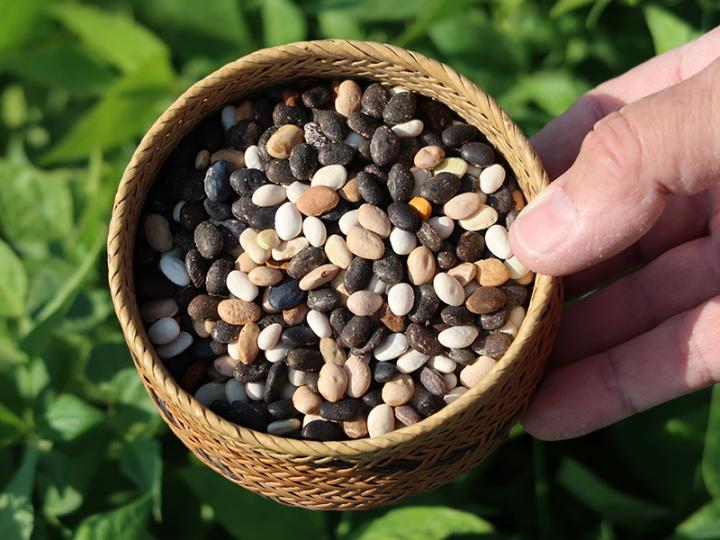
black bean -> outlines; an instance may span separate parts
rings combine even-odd
[[[444,204],[459,192],[461,184],[461,180],[456,176],[450,173],[442,172],[433,177],[420,187],[420,195],[435,204]]]
[[[483,356],[489,356],[495,359],[499,359],[506,352],[513,340],[511,335],[501,332],[494,331],[489,333],[484,332],[480,334],[471,347],[476,354]]]
[[[396,162],[389,171],[387,184],[389,192],[393,200],[397,202],[406,202],[411,199],[415,184],[414,178],[408,167]]]
[[[363,171],[361,171],[356,175],[358,190],[361,196],[366,202],[379,206],[383,206],[388,199],[387,188],[381,184],[377,176]]]
[[[411,323],[406,330],[406,335],[409,346],[413,349],[425,354],[432,356],[441,354],[443,351],[443,346],[439,343],[436,331],[432,328],[415,323]]]
[[[496,311],[479,315],[480,324],[483,329],[488,331],[500,329],[507,321],[509,317],[509,310],[506,308],[502,308]]]
[[[439,252],[442,246],[443,241],[433,227],[428,222],[422,222],[420,228],[416,233],[416,235],[421,244],[429,249],[433,252]]]
[[[315,349],[303,348],[297,348],[292,350],[288,353],[287,360],[288,366],[296,370],[306,372],[319,372],[324,364],[324,361],[319,351]]]
[[[272,182],[279,185],[290,185],[298,179],[293,176],[288,159],[272,159],[268,164],[265,172],[268,179]]]
[[[270,137],[276,132],[278,128],[274,126],[270,126],[262,134],[259,139],[257,143],[259,153],[263,161],[267,162],[273,159],[267,151],[267,143]]]
[[[432,284],[425,284],[415,288],[414,304],[409,316],[410,321],[414,323],[424,323],[428,321],[434,316],[439,306],[440,301],[436,293]]]
[[[209,218],[216,221],[221,221],[232,217],[231,206],[230,202],[214,202],[207,198],[203,203],[203,206]]]
[[[319,411],[320,416],[327,420],[338,421],[347,421],[355,419],[359,414],[361,410],[361,400],[350,398],[345,398],[335,402],[331,402],[327,401],[322,404]]]
[[[312,145],[303,143],[295,146],[291,152],[289,159],[289,165],[291,174],[299,180],[309,180],[318,166],[318,155],[317,151]]]
[[[260,125],[250,120],[243,120],[236,124],[227,131],[226,136],[226,144],[238,150],[244,151],[250,146],[255,145],[258,141],[262,133],[262,129]]]
[[[291,278],[300,279],[312,270],[324,264],[326,260],[326,256],[323,248],[309,246],[302,250],[289,261],[286,272]]]
[[[476,360],[477,356],[471,350],[467,349],[450,349],[446,355],[457,363],[461,365],[467,365],[471,364]]]
[[[253,430],[265,432],[267,428],[268,421],[263,413],[256,406],[240,401],[233,401],[230,405],[231,410],[227,419],[237,424]]]
[[[341,440],[345,438],[345,435],[341,425],[335,422],[320,420],[313,420],[302,427],[301,435],[304,439],[320,441],[328,441]]]
[[[306,292],[299,288],[298,280],[289,279],[268,289],[268,302],[273,309],[280,310],[290,309],[296,306],[306,298]]]
[[[185,262],[186,269],[192,284],[196,287],[202,287],[205,283],[205,279],[209,266],[207,260],[203,258],[197,249],[191,249],[186,253]]]
[[[198,202],[189,202],[182,206],[180,213],[180,225],[186,230],[192,233],[200,223],[208,219],[208,216],[203,204]]]
[[[312,108],[320,107],[331,103],[333,99],[333,93],[329,87],[325,86],[317,86],[304,91],[300,96],[303,104],[305,107]]]
[[[397,373],[397,369],[395,363],[386,361],[379,361],[375,366],[373,370],[373,377],[374,381],[380,384],[384,384],[393,378]]]
[[[389,92],[379,83],[372,83],[364,90],[361,100],[361,108],[362,112],[374,118],[381,119],[383,115],[383,111],[390,98]]]
[[[372,268],[372,272],[377,275],[378,278],[388,285],[394,285],[401,282],[404,276],[404,264],[402,259],[396,253],[390,253],[378,260],[374,261]]]
[[[391,164],[396,157],[400,148],[400,141],[396,134],[389,128],[383,125],[376,129],[370,141],[370,154],[373,160],[378,166],[383,167]]]
[[[387,334],[387,329],[385,326],[381,325],[374,330],[365,344],[360,347],[353,347],[350,353],[358,357],[371,352],[378,347]]]
[[[479,135],[478,129],[471,125],[463,123],[452,125],[444,129],[442,133],[442,140],[445,146],[458,147],[475,140]]]
[[[331,312],[329,319],[332,330],[337,337],[340,333],[353,316],[351,312],[347,308],[343,307],[338,307]]]
[[[414,118],[417,106],[417,99],[415,94],[411,92],[399,92],[390,98],[383,110],[383,119],[387,124],[394,125],[409,121]]]
[[[231,191],[230,182],[229,184],[230,168],[228,162],[224,160],[218,160],[207,169],[204,180],[204,190],[207,197],[210,201],[215,202],[223,201],[230,197]]]
[[[392,202],[387,208],[388,217],[393,225],[398,228],[406,231],[415,232],[420,228],[422,221],[416,210],[408,204],[404,202]]]
[[[353,316],[341,331],[337,341],[340,346],[345,347],[360,347],[366,343],[370,337],[372,332],[372,326],[371,321],[368,317],[360,316]]]
[[[235,201],[232,205],[231,210],[235,218],[244,223],[247,224],[250,218],[259,207],[254,204],[249,196],[244,196]]]
[[[353,293],[365,289],[369,283],[373,273],[373,262],[369,260],[359,257],[354,257],[346,271],[343,279],[343,283],[347,291],[352,294]]]
[[[347,135],[348,130],[345,118],[337,112],[330,110],[313,109],[313,121],[317,123],[323,134],[327,136],[332,142],[340,142],[344,140]]]
[[[286,398],[284,399],[280,399],[267,405],[267,411],[274,419],[286,419],[296,417],[299,413],[294,406],[291,399]]]
[[[441,310],[440,316],[443,322],[451,326],[465,326],[474,324],[475,320],[475,315],[470,312],[465,306],[447,306]]]
[[[231,188],[241,197],[251,197],[255,190],[269,182],[264,172],[257,169],[241,168],[234,171],[230,174],[229,181]]]
[[[515,204],[511,191],[506,187],[503,187],[487,197],[486,205],[493,207],[500,215],[505,215],[513,209]]]
[[[207,220],[197,226],[194,233],[194,240],[197,248],[201,255],[207,259],[211,259],[217,256],[221,251],[223,247],[223,237],[218,228]]]
[[[237,340],[241,327],[236,325],[232,325],[220,319],[215,322],[211,334],[212,339],[218,342],[226,344],[231,342]]]
[[[275,402],[280,399],[284,388],[288,381],[288,365],[283,361],[278,361],[280,362],[273,363],[269,370],[265,383],[263,395],[263,401],[266,403],[270,403]]]
[[[273,227],[275,222],[275,215],[278,208],[272,207],[256,207],[249,217],[247,222],[249,226],[255,229],[260,230],[268,229]]]
[[[284,330],[281,340],[282,344],[291,348],[302,347],[309,347],[317,345],[319,342],[319,338],[307,325],[296,325]]]
[[[348,126],[354,131],[366,138],[371,138],[376,129],[381,125],[381,122],[371,116],[361,112],[355,112],[350,115],[347,121]]]
[[[293,124],[301,127],[310,120],[311,116],[310,111],[304,107],[297,106],[293,107],[289,106],[282,102],[275,104],[272,115],[273,124],[277,127],[287,124]]]
[[[245,364],[241,362],[233,369],[233,376],[237,381],[243,383],[263,381],[267,376],[272,364],[263,357],[258,357],[252,364]]]
[[[336,164],[343,165],[348,165],[353,159],[355,155],[355,151],[352,147],[340,142],[330,142],[330,143],[323,145],[318,152],[318,160],[321,165],[324,166]]]
[[[328,288],[321,288],[313,290],[308,293],[307,304],[309,308],[324,313],[328,313],[336,308],[340,301],[339,294],[334,289]]]
[[[471,231],[465,231],[460,237],[457,245],[456,252],[458,258],[465,262],[475,262],[481,259],[485,248],[485,244],[484,237],[479,232]]]
[[[495,155],[493,148],[488,145],[481,142],[464,143],[460,149],[460,156],[466,161],[478,167],[486,167],[494,163]]]
[[[382,398],[381,389],[371,389],[361,398],[364,404],[368,407],[372,408],[376,406],[384,403]]]

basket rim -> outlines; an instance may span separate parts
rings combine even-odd
[[[488,392],[498,383],[504,370],[514,362],[523,360],[518,353],[536,328],[557,284],[557,278],[539,274],[534,279],[532,293],[525,318],[509,349],[480,383],[469,389],[458,399],[434,414],[413,425],[403,427],[380,437],[328,442],[293,439],[255,431],[227,421],[199,403],[194,397],[179,386],[157,355],[142,324],[136,325],[134,320],[140,320],[134,289],[133,261],[120,262],[120,246],[128,227],[138,227],[127,219],[125,193],[131,189],[146,152],[151,152],[156,143],[155,134],[168,126],[177,125],[186,99],[196,99],[207,93],[205,89],[235,73],[285,58],[310,57],[325,53],[328,58],[340,55],[332,50],[342,45],[345,57],[349,48],[359,59],[384,59],[426,76],[430,65],[436,71],[444,72],[463,93],[475,93],[477,98],[486,101],[486,105],[499,120],[494,121],[513,133],[512,144],[530,158],[529,171],[543,188],[549,184],[549,179],[535,151],[523,133],[493,99],[474,83],[447,65],[418,53],[391,45],[368,41],[329,39],[296,42],[258,50],[226,64],[192,85],[167,107],[144,135],[126,167],[117,190],[108,235],[108,269],[110,289],[115,311],[138,372],[144,374],[154,387],[162,387],[164,394],[181,408],[202,420],[206,428],[222,436],[240,440],[268,451],[306,459],[352,458],[376,451],[390,451],[395,447],[408,443],[436,429]],[[129,274],[127,284],[117,270],[119,265],[125,265]],[[463,116],[448,104],[459,117]],[[373,79],[358,74],[358,78]],[[524,192],[528,202],[532,199]],[[129,306],[135,309],[129,314]]]

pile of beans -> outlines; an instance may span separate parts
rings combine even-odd
[[[445,105],[400,88],[386,88],[377,83],[315,80],[268,90],[206,119],[180,143],[163,168],[149,194],[136,244],[135,276],[141,314],[157,353],[181,386],[216,413],[237,424],[278,435],[324,440],[379,436],[433,414],[481,380],[510,346],[524,317],[533,276],[511,253],[507,230],[525,202],[511,173],[477,129],[457,119]]]

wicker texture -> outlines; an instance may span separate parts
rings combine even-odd
[[[377,43],[332,40],[296,43],[259,51],[229,64],[192,86],[156,120],[132,157],[117,191],[108,240],[109,282],[115,309],[133,358],[144,385],[173,432],[207,465],[237,484],[282,503],[316,509],[357,509],[392,503],[448,482],[480,462],[503,440],[532,395],[540,379],[557,330],[562,296],[559,280],[537,275],[526,319],[509,350],[483,382],[432,417],[379,438],[327,443],[288,439],[257,432],[229,423],[204,407],[178,386],[159,360],[143,328],[134,291],[132,257],[137,224],[147,194],[158,170],[179,140],[206,115],[259,88],[295,78],[365,78],[403,87],[436,99],[479,128],[510,164],[527,199],[531,199],[549,182],[536,154],[520,130],[495,102],[470,81],[443,64],[413,52]]]

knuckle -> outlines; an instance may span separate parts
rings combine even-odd
[[[615,194],[622,196],[631,195],[628,190],[640,190],[642,186],[636,180],[640,177],[643,165],[643,151],[641,141],[632,121],[628,116],[626,110],[623,108],[618,111],[613,112],[596,122],[592,130],[586,137],[582,146],[580,155],[587,159],[590,168],[598,178],[604,178],[598,182],[598,187],[604,186]]]

